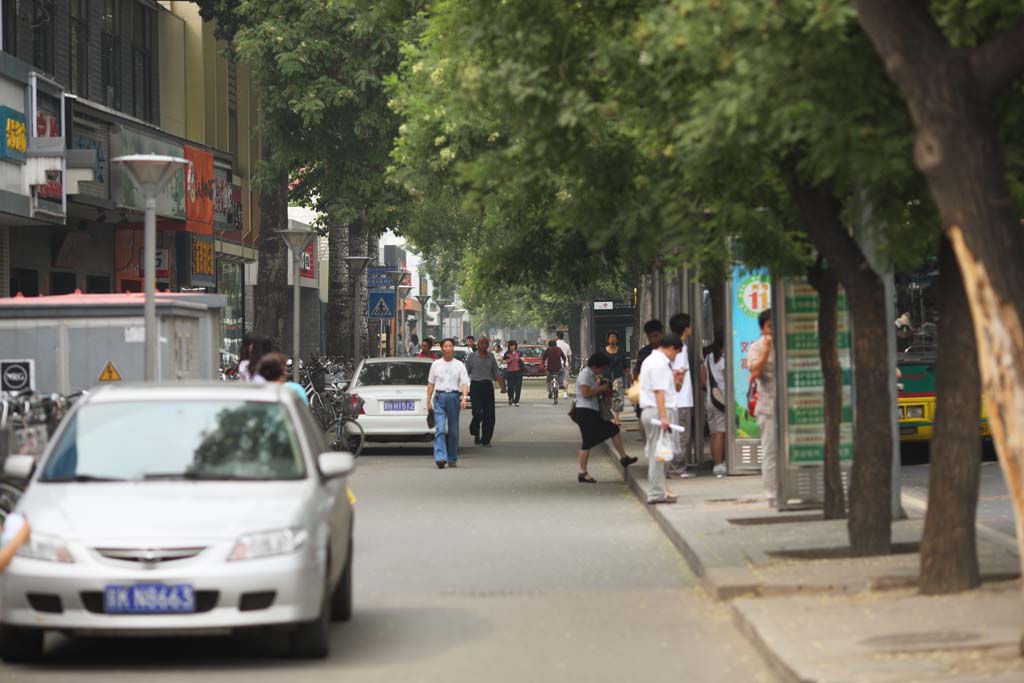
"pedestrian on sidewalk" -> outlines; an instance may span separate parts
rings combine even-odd
[[[420,358],[434,358],[432,351],[434,340],[430,336],[426,336],[420,343],[420,348],[419,353],[417,353],[415,357]]]
[[[237,367],[237,372],[239,379],[246,382],[251,381],[251,373],[255,370],[255,366],[250,367],[251,359],[255,356],[257,344],[259,338],[253,333],[246,333],[243,338],[239,354],[239,361]]]
[[[589,357],[586,367],[582,368],[576,381],[575,420],[580,430],[582,442],[579,454],[579,466],[578,483],[597,483],[588,473],[589,451],[610,438],[624,468],[637,462],[637,458],[628,456],[622,442],[619,426],[603,419],[600,413],[599,396],[611,394],[611,387],[602,376],[611,361],[604,352],[598,351]]]
[[[692,332],[691,317],[685,313],[679,313],[670,318],[669,326],[672,333],[679,336],[682,343],[681,351],[675,356],[672,366],[675,378],[675,392],[667,397],[667,405],[669,409],[669,415],[674,424],[683,426],[685,431],[673,431],[674,457],[667,469],[668,476],[684,479],[695,476],[688,471],[686,460],[690,450],[692,421],[694,402],[693,387],[689,361],[687,342]]]
[[[509,405],[514,405],[518,407],[520,401],[525,367],[524,360],[521,354],[518,350],[518,345],[516,340],[510,340],[508,343],[508,350],[504,353],[503,358],[506,364],[505,369],[508,393],[508,399]]]
[[[556,384],[561,385],[561,375],[566,363],[566,356],[558,346],[556,340],[550,340],[546,349],[542,357],[542,362],[546,371],[546,383],[548,400],[556,397],[552,392],[552,377],[556,378]],[[554,391],[557,392],[557,386]]]
[[[477,351],[469,355],[466,360],[466,368],[470,378],[470,396],[472,403],[472,419],[470,425],[470,432],[474,437],[474,443],[490,448],[496,421],[494,385],[494,381],[498,381],[502,393],[506,393],[506,382],[499,369],[497,361],[489,349],[489,339],[484,335],[477,341]]]
[[[570,345],[564,340],[564,331],[559,331],[556,331],[556,343],[558,347],[563,353],[566,359],[560,375],[560,383],[565,393],[564,398],[569,399],[568,384],[568,376],[572,366],[572,351]]]
[[[465,338],[465,345],[469,347],[469,354],[467,355],[471,355],[476,349],[476,338],[472,335],[470,335]]]
[[[257,373],[266,383],[283,383],[291,388],[308,407],[309,398],[303,386],[287,379],[287,369],[288,359],[284,354],[275,352],[263,355],[256,368]]]
[[[441,343],[442,357],[433,362],[428,375],[427,396],[428,411],[434,413],[435,420],[434,451],[435,464],[440,470],[447,466],[456,467],[458,458],[459,423],[460,410],[466,410],[469,388],[469,376],[464,364],[454,358],[454,339],[446,338]]]
[[[606,337],[605,353],[609,356],[610,363],[604,374],[612,388],[611,401],[612,399],[613,422],[617,425],[621,424],[621,413],[623,409],[623,403],[625,375],[628,362],[623,349],[619,346],[620,342],[619,333],[611,330]]]
[[[641,419],[648,436],[645,447],[645,454],[648,459],[648,484],[647,503],[652,504],[674,504],[678,498],[668,489],[666,472],[668,463],[658,461],[655,455],[660,439],[656,436],[661,433],[671,434],[671,421],[668,405],[671,395],[676,393],[676,374],[672,369],[673,362],[682,349],[682,339],[671,331],[663,336],[658,348],[651,353],[642,366],[640,376],[640,391]],[[652,424],[656,420],[660,421],[660,426]]]
[[[664,331],[663,323],[659,320],[653,319],[646,322],[643,329],[648,342],[638,353],[637,358],[632,375],[633,383],[638,382],[643,363],[652,352],[659,347]],[[641,412],[639,402],[634,406],[638,422],[641,439],[646,443],[646,434],[643,428],[643,424],[640,420]]]
[[[0,534],[0,574],[4,571],[22,546],[27,542],[30,536],[30,526],[28,522],[21,514],[11,513],[6,518]]]
[[[754,415],[760,431],[763,488],[769,505],[775,507],[777,500],[776,450],[775,391],[771,310],[767,309],[761,312],[758,319],[762,335],[757,341],[750,345],[747,356],[748,366],[752,378],[756,380],[757,398]]]
[[[704,350],[704,361],[702,371],[702,385],[707,393],[705,401],[708,427],[711,434],[711,450],[714,462],[713,474],[719,478],[726,476],[727,468],[724,462],[724,453],[726,426],[724,386],[725,381],[724,331],[716,330],[713,343]]]

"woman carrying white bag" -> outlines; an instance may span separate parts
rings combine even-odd
[[[648,487],[647,504],[673,504],[678,500],[668,489],[666,483],[666,468],[673,455],[672,440],[670,434],[671,424],[666,407],[666,395],[679,390],[679,384],[672,368],[672,362],[683,347],[681,339],[678,334],[668,333],[663,336],[659,345],[643,363],[640,374],[640,397],[641,419],[646,435],[645,454],[648,459]]]

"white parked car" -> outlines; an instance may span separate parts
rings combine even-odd
[[[251,627],[279,627],[288,631],[293,655],[318,658],[327,655],[331,619],[348,620],[352,607],[352,513],[345,482],[355,463],[350,453],[328,452],[323,432],[292,388],[282,384],[209,383],[103,387],[79,401],[60,427],[37,465],[30,456],[10,456],[4,465],[8,475],[32,479],[16,510],[30,520],[31,536],[0,579],[0,654],[6,660],[29,660],[42,656],[44,631],[114,635],[207,634]]]
[[[358,420],[364,431],[367,442],[431,441],[435,431],[427,425],[427,406],[426,402],[427,382],[432,359],[402,357],[365,359],[358,367],[353,381],[348,388],[349,392],[358,395],[364,402],[363,411]]]

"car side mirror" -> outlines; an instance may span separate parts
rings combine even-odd
[[[18,454],[16,455],[9,455],[4,462],[4,474],[14,479],[26,480],[30,478],[36,465],[35,459],[32,455]]]
[[[322,476],[326,479],[330,479],[344,477],[349,475],[355,470],[355,457],[350,453],[337,451],[323,452],[318,457],[318,466]]]

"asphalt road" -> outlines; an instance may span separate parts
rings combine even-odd
[[[352,484],[356,494],[356,612],[352,622],[334,628],[330,659],[318,662],[296,662],[279,657],[280,643],[269,637],[137,640],[115,639],[90,640],[55,637],[48,643],[48,662],[28,667],[0,667],[0,681],[187,681],[191,680],[413,682],[502,681],[670,681],[713,682],[774,680],[750,645],[734,628],[724,607],[709,600],[667,539],[597,450],[590,469],[599,485],[577,484],[575,461],[579,434],[566,417],[567,401],[551,407],[538,383],[528,383],[521,408],[500,405],[493,448],[474,447],[463,421],[463,450],[459,469],[437,471],[427,448],[371,448],[362,456]]]

